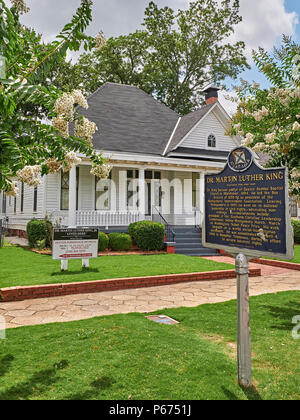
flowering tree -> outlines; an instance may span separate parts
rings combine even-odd
[[[253,55],[255,63],[271,83],[271,89],[260,89],[259,85],[255,83],[251,85],[244,81],[237,90],[240,101],[236,113],[233,117],[229,133],[233,135],[239,134],[244,137],[242,144],[251,148],[255,151],[261,151],[271,156],[267,166],[275,167],[285,165],[289,168],[290,186],[290,194],[300,197],[300,46],[284,35],[282,48],[274,50],[272,55],[261,49]]]
[[[46,87],[39,83],[41,74],[45,75],[50,67],[63,60],[68,50],[78,50],[82,43],[86,51],[98,45],[99,41],[87,36],[83,33],[91,20],[91,0],[83,0],[69,24],[64,27],[54,42],[46,46],[41,46],[33,32],[24,29],[19,21],[19,15],[30,11],[23,0],[11,0],[13,7],[9,8],[0,0],[0,190],[4,190],[6,194],[16,196],[18,192],[16,179],[27,183],[32,186],[37,186],[40,182],[40,176],[51,172],[55,172],[60,170],[69,171],[72,166],[80,162],[76,152],[83,154],[91,159],[93,163],[92,172],[101,173],[104,178],[109,172],[109,168],[101,154],[97,154],[92,147],[92,137],[97,128],[94,123],[79,115],[76,110],[76,105],[87,109],[88,105],[80,90],[76,89],[70,92],[62,92],[53,86]],[[45,114],[51,119],[52,125],[41,119],[42,110],[46,110]],[[69,135],[69,123],[74,123],[74,135]]]

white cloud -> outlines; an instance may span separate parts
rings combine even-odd
[[[240,13],[243,18],[243,20],[236,28],[235,32],[231,38],[235,41],[242,40],[246,43],[246,53],[248,58],[251,58],[251,53],[253,49],[256,49],[260,46],[269,51],[280,39],[283,34],[290,35],[294,35],[296,26],[299,21],[298,16],[296,12],[287,12],[285,8],[284,0],[240,0]]]
[[[224,108],[230,116],[234,115],[237,109],[238,102],[228,99],[228,97],[230,97],[235,100],[239,99],[238,98],[236,92],[234,91],[227,92],[227,91],[222,90],[220,91],[219,92],[219,101],[220,103]]]

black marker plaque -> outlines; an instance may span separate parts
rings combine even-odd
[[[223,171],[219,174],[205,175],[205,213],[203,231],[203,245],[211,248],[224,249],[229,252],[234,253],[242,252],[247,255],[260,256],[278,256],[289,259],[293,254],[293,243],[288,203],[288,185],[286,168],[275,168],[265,169],[259,166],[255,161],[252,151],[245,147],[240,147],[233,150],[228,157],[228,161]]]

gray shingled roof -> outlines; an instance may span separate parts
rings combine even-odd
[[[88,98],[89,109],[78,108],[78,111],[96,124],[99,130],[93,135],[93,142],[95,149],[99,150],[142,153],[147,154],[162,155],[179,118],[178,114],[156,100],[137,87],[112,83],[106,83]]]
[[[200,119],[216,104],[212,102],[212,104],[204,106],[201,108],[182,117],[171,141],[166,152],[166,154],[171,151],[175,149],[180,141],[184,138]]]

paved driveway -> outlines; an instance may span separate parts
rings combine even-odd
[[[7,329],[20,326],[41,324],[53,322],[63,322],[90,318],[96,316],[134,312],[151,312],[159,309],[184,306],[191,307],[206,303],[216,303],[236,298],[236,279],[185,283],[168,286],[162,286],[88,294],[72,295],[61,297],[38,299],[15,302],[0,303],[0,315],[5,317]],[[250,296],[281,291],[300,290],[300,272],[255,264],[263,270],[263,276],[250,278]],[[227,257],[215,257],[221,260]]]

